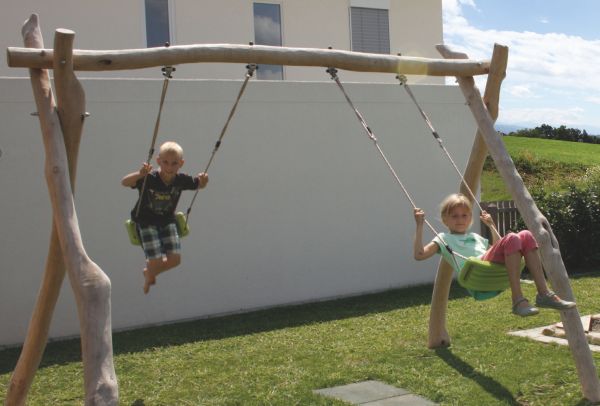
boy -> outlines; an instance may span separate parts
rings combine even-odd
[[[147,259],[146,267],[143,271],[144,279],[143,292],[147,294],[151,285],[155,285],[157,275],[175,267],[180,264],[180,241],[175,220],[175,210],[182,190],[194,190],[205,187],[208,181],[207,173],[199,173],[196,178],[178,171],[184,165],[183,151],[180,145],[174,142],[166,142],[161,145],[156,161],[159,167],[158,171],[152,171],[152,166],[145,162],[140,170],[126,175],[121,182],[122,186],[138,189],[140,196],[131,213],[131,219],[136,223],[143,249]]]

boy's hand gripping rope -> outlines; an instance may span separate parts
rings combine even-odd
[[[236,99],[226,121],[222,129],[219,137],[216,142],[208,162],[203,172],[207,173],[220,146],[229,124],[234,115],[239,102],[246,88],[249,79],[253,77],[253,75],[257,68],[257,64],[250,64],[246,66],[247,71],[245,75],[245,79],[239,91]],[[186,211],[186,226],[188,221],[191,211],[193,205],[195,201],[199,191],[197,188],[192,199],[188,208]]]

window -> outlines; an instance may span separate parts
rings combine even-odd
[[[146,37],[147,47],[151,47],[164,46],[165,42],[170,42],[169,9],[169,5],[168,0],[145,0],[146,33]]]
[[[351,23],[351,35],[352,51],[374,53],[390,54],[389,24],[389,16],[388,9],[382,9],[359,7],[350,7]]]
[[[254,3],[253,7],[254,11],[254,20],[255,44],[259,45],[282,46],[280,4],[264,3]],[[280,65],[268,65],[260,64],[257,70],[257,78],[267,80],[283,80],[283,67]]]

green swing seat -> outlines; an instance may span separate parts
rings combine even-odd
[[[125,223],[130,242],[133,245],[141,246],[141,243],[135,222],[128,218]],[[178,231],[180,237],[184,237],[188,235],[190,231],[189,226],[187,223],[185,214],[182,212],[178,212],[175,214],[175,218]]]
[[[469,257],[458,274],[458,281],[460,285],[467,289],[472,296],[477,300],[485,300],[496,296],[509,287],[508,273],[504,264],[500,264],[482,260],[475,257]],[[524,261],[521,261],[521,273],[525,266]]]

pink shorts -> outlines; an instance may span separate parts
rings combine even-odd
[[[516,252],[520,252],[522,256],[533,250],[538,248],[537,242],[532,234],[529,230],[523,230],[518,233],[510,233],[501,238],[498,242],[488,249],[488,251],[484,254],[482,259],[488,261],[498,263],[505,263],[505,257]]]

